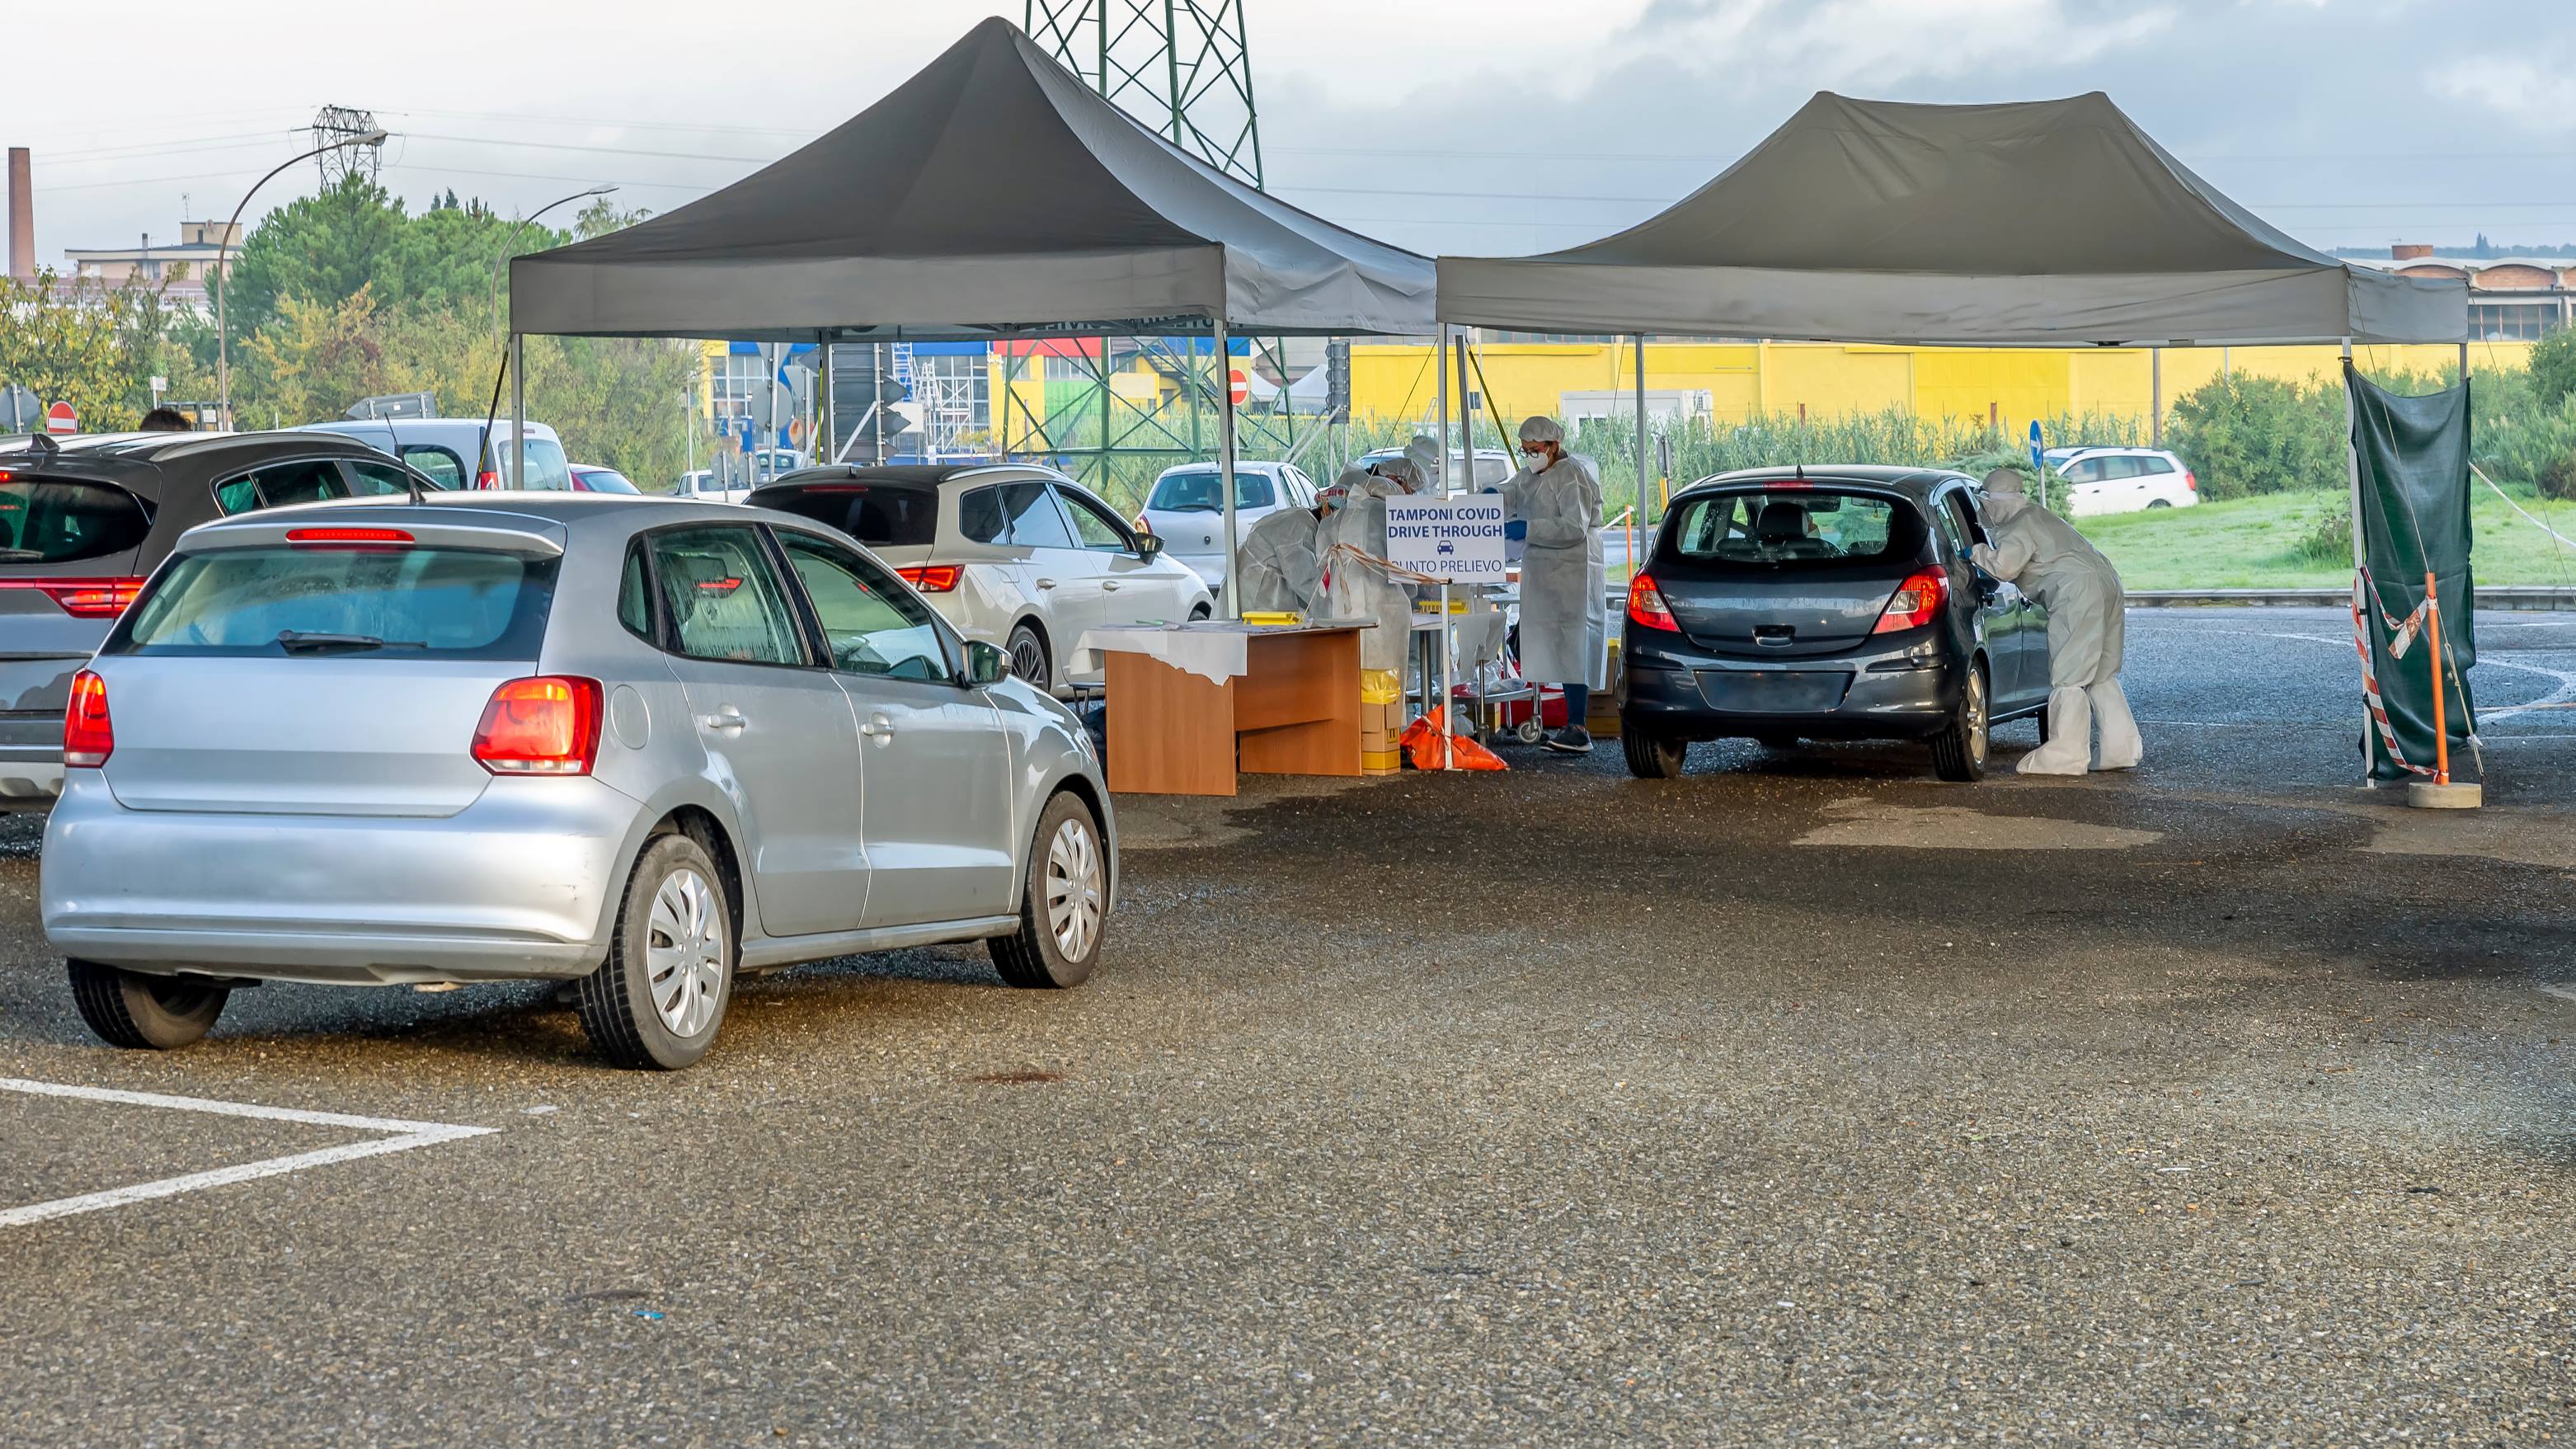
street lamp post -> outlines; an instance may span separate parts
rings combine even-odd
[[[509,334],[506,362],[512,393],[514,427],[508,482],[513,489],[523,485],[524,449],[520,431],[524,418],[523,346],[517,333]],[[577,200],[608,195],[619,189],[614,185],[597,185],[550,202],[515,222],[505,237],[494,264],[491,295],[497,331],[500,320],[499,290],[502,272],[520,231],[551,210]],[[477,461],[478,478],[489,458],[491,433],[495,419],[487,415],[483,446],[485,457]],[[497,408],[497,386],[493,405]]]
[[[228,429],[231,425],[228,356],[228,269],[226,262],[230,240],[238,225],[240,216],[258,190],[289,167],[327,152],[353,146],[381,147],[389,133],[380,128],[366,133],[346,137],[307,151],[285,161],[265,175],[246,192],[229,220],[219,243],[215,279],[219,337],[218,389],[221,420]]]

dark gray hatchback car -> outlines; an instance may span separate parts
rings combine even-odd
[[[64,714],[72,680],[186,529],[218,518],[291,503],[435,489],[440,485],[362,442],[328,433],[106,433],[58,440],[41,436],[0,438],[0,809],[46,807],[61,793]]]

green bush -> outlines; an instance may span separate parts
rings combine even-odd
[[[2519,482],[2534,485],[2545,498],[2576,499],[2576,394],[2570,394],[2553,407],[2487,417],[2483,406],[2476,422],[2472,448],[2480,467],[2499,483]]]
[[[2342,501],[2314,520],[2295,540],[2292,551],[2302,560],[2319,565],[2348,564],[2352,557],[2352,516],[2348,501]]]
[[[2222,377],[2174,401],[2167,430],[2167,443],[2197,475],[2202,497],[2211,500],[2341,487],[2347,479],[2344,403],[2339,380],[2298,382],[2242,374]]]
[[[2554,406],[2576,395],[2576,329],[2563,328],[2538,341],[2529,357],[2528,374],[2536,401],[2544,406]]]

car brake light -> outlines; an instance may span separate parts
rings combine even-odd
[[[1641,573],[1633,577],[1628,594],[1627,616],[1631,621],[1646,627],[1678,632],[1678,623],[1663,598],[1657,585],[1650,575]]]
[[[543,676],[508,680],[497,687],[487,704],[472,743],[471,756],[494,774],[587,775],[596,760],[601,720],[601,685],[593,679],[564,676]]]
[[[1872,633],[1893,632],[1920,627],[1932,622],[1947,600],[1949,588],[1947,575],[1939,569],[1925,569],[1910,575],[1896,588]]]
[[[91,768],[103,766],[115,748],[106,690],[102,677],[90,670],[81,670],[73,680],[65,720],[63,756],[65,766]]]
[[[113,619],[119,617],[133,602],[145,581],[138,577],[95,577],[91,578],[24,578],[0,580],[0,589],[21,589],[41,592],[66,613],[74,617],[89,619]]]
[[[2195,471],[2186,470],[2185,476],[2187,490],[2196,493],[2198,488]]]
[[[285,540],[292,546],[308,548],[333,548],[366,551],[397,551],[414,543],[414,536],[406,530],[378,527],[307,527],[288,530]]]
[[[962,565],[920,565],[900,567],[895,570],[899,577],[923,593],[943,593],[955,591],[962,577]]]

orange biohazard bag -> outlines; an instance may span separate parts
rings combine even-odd
[[[1445,741],[1454,747],[1456,769],[1498,771],[1509,769],[1507,763],[1470,737],[1461,736],[1450,740],[1443,735],[1445,709],[1436,707],[1406,728],[1398,739],[1415,770],[1438,770],[1443,768],[1442,747]]]

